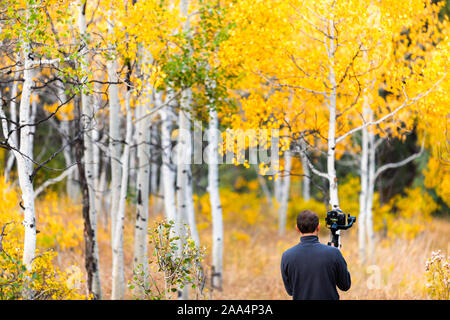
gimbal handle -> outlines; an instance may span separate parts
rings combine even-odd
[[[333,243],[333,246],[339,249],[340,248],[340,244],[339,237],[340,235],[336,233],[337,230],[335,229],[330,232],[332,232],[331,236],[331,240],[332,241],[328,242],[328,246],[332,246]]]

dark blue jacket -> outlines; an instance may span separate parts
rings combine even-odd
[[[285,251],[282,256],[281,263],[281,271],[282,277],[287,293],[292,296],[294,300],[339,300],[339,295],[335,286],[344,291],[350,290],[351,282],[350,274],[347,269],[347,264],[341,253],[337,248],[319,243],[317,236],[303,236],[299,244]]]

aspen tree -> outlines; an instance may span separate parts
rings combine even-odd
[[[87,93],[87,89],[83,87],[81,94],[81,101],[83,134],[84,154],[84,163],[85,177],[89,190],[89,208],[90,222],[93,234],[91,239],[93,247],[93,263],[96,267],[93,271],[92,293],[96,299],[101,299],[100,268],[97,235],[97,222],[96,199],[96,181],[94,171],[94,156],[93,152],[94,146],[91,136],[92,130],[95,125],[94,116],[95,118],[94,110],[92,107],[92,96]],[[87,0],[79,0],[78,7],[79,12],[78,19],[78,26],[80,35],[82,51],[81,66],[85,74],[88,74],[89,58],[89,49],[87,41],[88,35],[87,31],[86,16]],[[82,79],[83,82],[87,80],[87,76]]]
[[[210,196],[210,200],[212,221],[212,235],[213,239],[212,256],[212,286],[216,288],[222,289],[223,277],[223,254],[224,232],[221,199],[220,201],[219,184],[219,154],[218,150],[219,142],[219,120],[217,111],[214,107],[210,107],[209,113],[208,148],[208,191]]]
[[[150,145],[151,139],[151,118],[147,113],[150,105],[152,105],[152,94],[149,82],[144,92],[144,96],[138,104],[136,109],[137,129],[136,127],[137,141],[137,157],[138,163],[136,187],[137,196],[134,249],[134,268],[142,271],[144,275],[144,280],[148,277],[147,254],[147,233],[149,206],[150,182],[151,156],[151,149]],[[144,63],[149,63],[149,61],[144,61]]]
[[[109,108],[109,146],[111,161],[111,183],[110,181],[111,197],[110,213],[111,219],[111,239],[114,239],[114,233],[116,229],[115,224],[117,220],[116,215],[118,211],[121,177],[121,166],[120,162],[121,154],[121,149],[120,120],[119,116],[120,112],[119,89],[118,85],[119,79],[117,74],[118,70],[117,53],[114,44],[110,41],[109,45],[112,46],[111,54],[107,62],[107,71],[109,84],[108,88]],[[108,34],[111,39],[114,39],[114,29],[115,25],[113,15],[114,11],[113,10],[115,2],[111,0],[108,15],[108,19],[107,23],[108,27]]]
[[[131,90],[127,90],[125,101],[126,113],[126,134],[124,150],[121,160],[122,164],[122,170],[119,205],[115,224],[114,222],[115,229],[113,233],[113,244],[112,248],[113,254],[112,285],[111,299],[117,300],[124,298],[125,291],[124,262],[123,234],[126,202],[127,197],[128,185],[129,159],[130,159],[130,147],[132,139],[132,117],[130,105],[131,94]]]

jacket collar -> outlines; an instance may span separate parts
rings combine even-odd
[[[301,243],[314,243],[319,242],[318,240],[318,236],[312,235],[308,235],[310,236],[302,236],[300,239]]]

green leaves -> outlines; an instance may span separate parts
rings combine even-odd
[[[139,266],[133,271],[134,275],[133,280],[129,287],[132,291],[139,287],[147,299],[156,300],[169,299],[173,293],[187,285],[198,291],[203,280],[202,264],[204,255],[204,250],[196,246],[194,241],[185,234],[180,236],[175,233],[175,221],[163,221],[158,223],[155,227],[149,230],[149,243],[154,246],[153,256],[149,261],[149,265],[152,269],[157,271],[156,274],[149,273],[146,278],[145,272],[143,272],[143,266]],[[164,279],[158,281],[155,279]]]
[[[196,105],[200,107],[204,106],[215,107],[229,103],[227,88],[237,76],[230,70],[223,67],[220,63],[217,54],[221,44],[229,38],[231,29],[235,27],[235,24],[226,23],[223,18],[227,10],[207,1],[199,1],[199,5],[198,12],[193,21],[191,29],[186,31],[177,33],[171,41],[174,45],[168,46],[166,51],[161,54],[161,58],[158,62],[162,70],[167,76],[164,80],[164,85],[176,90],[182,90],[186,88],[193,88],[195,101]]]

